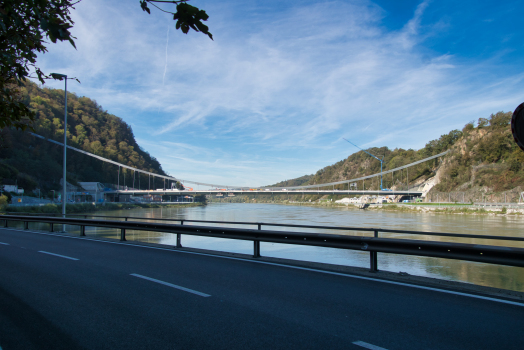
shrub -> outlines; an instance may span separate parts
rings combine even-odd
[[[491,126],[498,127],[503,127],[509,125],[512,117],[512,112],[506,112],[508,113],[500,112],[499,112],[494,115],[492,114],[490,117],[489,122]]]
[[[470,122],[466,124],[462,130],[463,133],[466,133],[474,129],[474,122]]]
[[[0,198],[0,208],[2,209],[6,207],[8,203],[8,197],[5,195],[1,195]]]

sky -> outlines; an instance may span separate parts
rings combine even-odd
[[[152,7],[150,15],[142,11],[137,0],[82,0],[72,12],[76,50],[68,43],[48,44],[48,52],[38,57],[38,65],[47,73],[55,72],[78,78],[82,83],[69,82],[68,91],[94,99],[108,112],[121,118],[131,126],[139,145],[159,160],[166,173],[181,179],[234,186],[263,186],[309,174],[344,159],[359,150],[342,139],[344,138],[363,148],[386,146],[390,148],[419,149],[431,140],[498,111],[513,111],[524,99],[524,28],[520,14],[524,12],[524,3],[520,1],[443,0],[435,1],[356,0],[352,1],[192,0],[191,4],[205,10],[210,17],[207,22],[214,39],[193,31],[186,35],[175,28],[173,17]],[[63,89],[63,82],[47,82],[46,86]],[[169,3],[161,8],[173,10]]]

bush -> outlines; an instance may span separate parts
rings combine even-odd
[[[1,195],[0,198],[0,209],[4,209],[7,206],[8,202],[8,197],[5,195]]]
[[[512,112],[506,112],[508,113],[501,112],[499,112],[494,115],[492,114],[489,121],[490,125],[496,127],[503,127],[509,125],[512,117]]]
[[[488,119],[484,118],[479,118],[478,121],[478,128],[482,128],[486,127],[489,123]]]
[[[474,122],[470,122],[466,124],[462,130],[463,133],[466,133],[474,129]]]

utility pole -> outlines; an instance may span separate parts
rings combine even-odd
[[[356,147],[363,151],[374,158],[380,161],[381,167],[381,178],[380,189],[383,190],[383,181],[382,175],[383,167],[383,163],[384,155],[382,159],[382,160],[377,157],[374,155],[364,150],[356,145],[350,141],[344,138],[342,138],[346,141]]]
[[[66,213],[67,188],[66,186],[67,182],[66,181],[66,161],[67,139],[67,75],[55,73],[51,73],[52,77],[60,80],[65,79],[65,94],[64,99],[65,97],[64,121],[64,126],[63,159],[63,184],[62,189],[63,193],[62,198],[62,214],[65,219]]]

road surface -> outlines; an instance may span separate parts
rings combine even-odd
[[[0,229],[0,348],[4,350],[19,349],[358,349],[524,349],[524,304],[496,301],[366,279],[340,274],[241,259],[142,246],[132,243],[112,242],[11,229]]]

